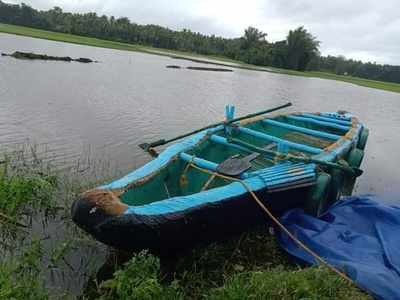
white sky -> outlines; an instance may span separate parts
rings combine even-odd
[[[227,37],[238,37],[242,35],[245,28],[249,26],[254,26],[267,33],[267,40],[274,41],[285,39],[288,31],[302,25],[321,41],[320,51],[324,55],[343,55],[347,57],[367,61],[400,65],[400,2],[396,0],[335,0],[331,1],[303,0],[179,0],[172,1],[162,0],[23,0],[27,4],[38,9],[48,9],[59,5],[64,11],[81,12],[95,11],[99,14],[113,15],[117,17],[127,16],[132,22],[143,24],[156,24],[179,30],[185,28],[204,33]],[[5,0],[5,2],[19,3],[21,1]]]

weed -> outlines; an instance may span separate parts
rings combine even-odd
[[[42,255],[41,242],[35,241],[24,251],[19,255],[14,257],[10,257],[5,261],[0,261],[0,299],[29,299],[36,300],[47,299],[49,298],[48,291],[44,288],[43,281],[40,275],[40,263]]]

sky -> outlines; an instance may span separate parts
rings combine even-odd
[[[400,2],[396,0],[337,0],[329,1],[307,0],[161,0],[24,0],[23,2],[37,9],[48,9],[59,5],[64,11],[79,12],[85,12],[94,11],[98,14],[119,17],[127,17],[133,22],[141,24],[155,24],[165,26],[177,30],[187,28],[193,31],[225,37],[240,37],[248,26],[253,26],[267,33],[267,40],[271,42],[285,39],[288,31],[302,25],[315,36],[321,42],[320,49],[322,55],[343,55],[348,58],[385,64],[400,65]],[[21,1],[9,0],[4,2],[18,3]]]

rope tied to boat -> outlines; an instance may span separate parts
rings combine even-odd
[[[352,285],[356,285],[354,281],[344,273],[330,264],[324,259],[312,250],[289,231],[273,214],[264,204],[250,187],[247,183],[240,179],[229,176],[223,175],[219,173],[210,171],[206,169],[199,167],[191,162],[187,163],[195,169],[208,174],[214,177],[219,177],[223,179],[231,181],[238,182],[243,185],[243,186],[249,193],[258,205],[278,227],[281,230],[286,234],[301,248],[309,254],[316,259],[316,261],[325,266],[332,271],[338,275],[346,281]]]

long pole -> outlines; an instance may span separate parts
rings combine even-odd
[[[139,145],[139,147],[146,151],[151,151],[151,147],[152,148],[167,144],[172,142],[186,137],[204,130],[212,128],[221,125],[226,125],[239,121],[257,116],[264,114],[269,113],[288,107],[292,105],[292,104],[293,103],[289,102],[288,103],[269,109],[255,113],[250,114],[240,117],[236,118],[226,121],[224,121],[212,124],[178,136],[170,139],[162,139],[149,143],[143,143]]]

